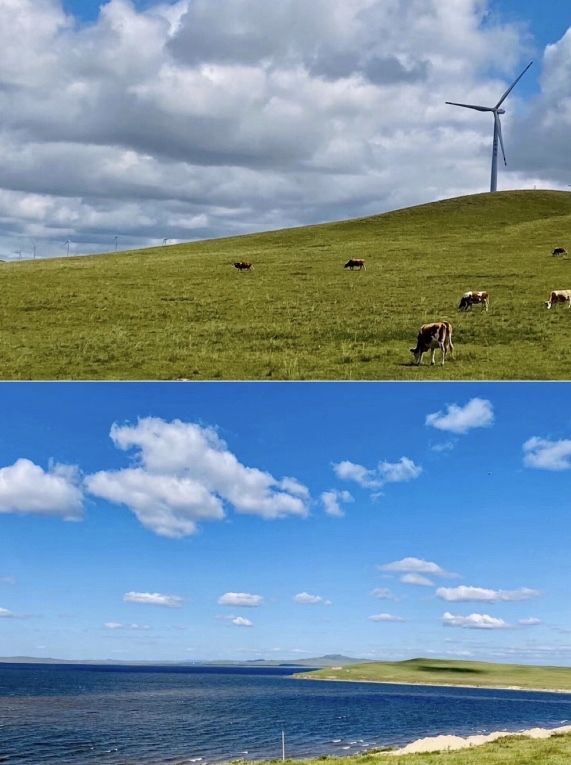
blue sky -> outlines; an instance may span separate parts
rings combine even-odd
[[[4,543],[0,579],[0,655],[133,659],[295,658],[336,652],[391,659],[428,655],[569,664],[571,659],[571,616],[569,612],[568,497],[571,450],[567,384],[117,384],[23,384],[3,386],[4,421],[0,446],[0,521]],[[321,494],[336,491],[338,515],[327,513]]]

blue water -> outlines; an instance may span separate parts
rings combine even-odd
[[[286,732],[286,755],[296,757],[333,753],[341,755],[408,742],[427,735],[454,733],[463,735],[500,730],[517,731],[531,726],[554,727],[571,721],[571,695],[459,688],[420,687],[294,680],[293,669],[121,667],[0,664],[0,763],[79,765],[178,765],[186,762],[202,765],[223,760],[281,758],[281,730]]]

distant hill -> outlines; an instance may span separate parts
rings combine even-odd
[[[551,290],[571,288],[571,258],[552,258],[551,249],[561,245],[571,251],[571,193],[554,191],[513,191],[456,198],[359,219],[300,228],[98,256],[6,263],[0,271],[2,302],[2,361],[0,376],[4,379],[373,379],[568,379],[571,375],[571,312],[557,308],[547,312],[543,303]],[[456,358],[443,368],[415,368],[409,350],[422,323],[446,318],[453,323]],[[456,310],[460,295],[467,290],[488,290],[491,301],[488,315],[476,308],[460,315]],[[342,266],[350,258],[365,258],[368,270],[351,272]],[[252,272],[238,273],[231,263],[243,259],[255,264]]]
[[[250,666],[263,667],[289,667],[310,668],[328,667],[338,665],[363,664],[366,660],[338,655],[325,655],[327,656],[297,660],[274,660],[258,659],[243,661],[230,661],[226,660],[214,661],[138,661],[98,660],[70,660],[64,659],[21,656],[9,657],[0,657],[0,663],[31,664],[91,665],[118,666],[211,666],[230,667],[235,666],[246,667]]]
[[[534,689],[539,690],[563,690],[571,692],[571,667],[506,664],[472,661],[417,658],[409,660],[396,662],[371,662],[364,664],[355,664],[337,669],[324,669],[304,675],[309,679],[380,682],[389,683],[404,683],[428,685],[460,685],[482,687]]]

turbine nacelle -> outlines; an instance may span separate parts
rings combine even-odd
[[[531,66],[533,62],[532,60],[501,97],[494,107],[489,107],[478,105],[455,102],[445,102],[449,105],[453,105],[482,112],[489,112],[493,114],[494,120],[494,133],[493,138],[492,161],[491,183],[490,190],[493,192],[497,190],[497,160],[498,144],[500,145],[505,165],[507,166],[507,163],[503,141],[501,126],[500,115],[504,115],[506,112],[501,106],[515,86]]]

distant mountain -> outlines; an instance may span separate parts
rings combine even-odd
[[[366,663],[370,660],[349,657],[338,654],[330,654],[319,657],[293,660],[277,659],[255,659],[243,661],[231,661],[225,660],[215,661],[125,661],[108,659],[102,660],[70,660],[47,657],[34,657],[24,656],[0,657],[0,663],[31,664],[95,665],[112,666],[231,666],[281,667],[322,668]]]

